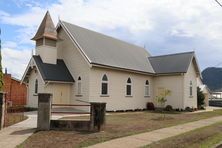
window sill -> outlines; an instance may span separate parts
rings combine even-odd
[[[84,95],[81,94],[79,94],[74,96],[78,97],[82,97]]]
[[[150,95],[146,95],[144,96],[145,98],[150,97]]]
[[[189,96],[189,98],[193,98],[193,96]]]
[[[100,97],[109,97],[109,95],[100,95]]]
[[[124,97],[134,97],[131,95],[127,95]]]
[[[33,96],[38,96],[38,94],[33,94]]]

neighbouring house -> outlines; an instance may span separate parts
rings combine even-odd
[[[27,95],[27,89],[26,85],[19,80],[11,76],[11,74],[8,74],[6,69],[5,72],[3,75],[3,84],[4,82],[3,88],[3,92],[7,93],[6,94],[5,98],[6,98],[7,103],[10,105],[26,105]]]
[[[23,75],[22,82],[26,83],[28,87],[28,97],[27,104],[31,107],[37,107],[37,93],[51,93],[53,96],[53,103],[68,104],[82,104],[90,102],[107,102],[106,110],[113,110],[141,109],[146,108],[146,102],[152,102],[156,105],[155,97],[166,89],[171,90],[171,95],[167,97],[166,105],[170,105],[174,108],[184,109],[189,106],[197,109],[197,78],[200,77],[200,71],[198,66],[196,57],[194,52],[179,53],[175,54],[156,56],[151,56],[147,50],[141,47],[86,29],[64,21],[59,21],[56,28],[53,23],[49,13],[47,12],[36,33],[32,40],[36,41],[36,53],[31,59]]]

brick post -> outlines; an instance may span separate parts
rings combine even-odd
[[[38,109],[37,126],[37,130],[50,130],[50,126],[51,112],[51,101],[52,95],[47,93],[39,93],[38,96]]]
[[[0,92],[0,129],[2,129],[4,125],[5,113],[5,94],[2,92]]]
[[[97,126],[97,128],[98,132],[99,131],[104,127],[105,123],[106,106],[106,103],[98,103],[92,102],[94,103],[89,103],[91,104],[90,113],[90,130],[95,130]]]

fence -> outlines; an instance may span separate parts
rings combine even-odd
[[[64,104],[53,104],[51,103],[52,99],[52,95],[50,94],[38,94],[38,113],[37,126],[38,130],[48,130],[52,129],[63,130],[84,130],[93,131],[98,130],[99,132],[103,126],[104,128],[105,120],[105,112],[106,104],[104,103],[90,103],[90,105],[84,105]],[[52,120],[51,118],[51,114],[53,113],[60,114],[90,114],[90,120],[86,121],[87,120],[65,120],[67,119],[59,120],[60,119]],[[90,111],[91,112],[79,111],[81,110],[76,110],[75,107],[89,107]],[[72,108],[71,110],[66,108],[66,109],[60,107],[74,107],[74,111]]]

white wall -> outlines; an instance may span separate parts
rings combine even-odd
[[[195,70],[193,62],[192,61],[189,67],[187,72],[184,77],[184,108],[189,107],[197,108],[197,77],[196,70]],[[193,89],[193,94],[194,95],[190,96],[190,81],[192,81]]]
[[[93,67],[90,71],[90,92],[89,94],[90,102],[106,102],[107,104],[107,110],[120,110],[135,109],[139,108],[140,109],[146,108],[146,103],[152,101],[153,96],[153,92],[152,88],[153,84],[153,80],[151,76],[148,76],[140,74],[125,72],[107,69]],[[101,86],[102,78],[104,74],[106,74],[108,78],[108,96],[104,97],[101,96]],[[132,96],[127,98],[126,93],[126,84],[127,80],[130,76],[132,83]],[[150,85],[150,97],[145,97],[145,81],[149,79]]]
[[[41,58],[44,63],[56,64],[57,62],[57,51],[56,47],[49,46],[45,45],[41,45],[41,46],[36,47],[36,55],[40,55]]]
[[[158,96],[160,88],[161,89],[167,89],[171,91],[171,95],[166,97],[167,101],[165,104],[166,105],[170,105],[174,108],[183,108],[183,90],[184,85],[183,84],[184,76],[181,74],[177,75],[169,76],[159,76],[154,78],[154,98],[156,98],[156,96]],[[154,99],[154,101],[155,105],[160,107],[161,106],[157,103],[156,99]]]
[[[35,82],[37,78],[38,80],[38,93],[50,93],[54,96],[53,97],[52,103],[65,104],[69,104],[71,99],[70,95],[71,93],[71,84],[54,83],[46,84],[45,84],[40,76],[39,72],[38,71],[34,69],[31,73],[29,78],[28,89],[29,89],[28,94],[27,105],[28,107],[32,107],[37,108],[38,106],[38,97],[36,93],[35,95]]]
[[[90,67],[87,62],[83,57],[77,48],[70,39],[69,37],[62,28],[61,28],[58,34],[60,40],[57,43],[58,55],[58,59],[63,59],[66,65],[76,82],[72,85],[71,92],[71,100],[70,102],[74,104],[83,104],[83,102],[88,102],[89,100],[89,75]],[[82,81],[82,92],[81,96],[77,95],[77,83],[79,75],[81,77]]]

